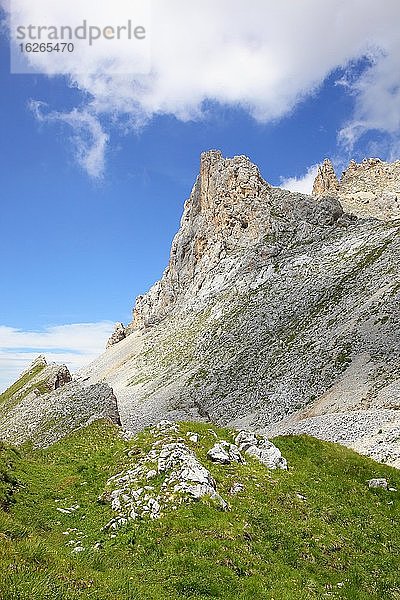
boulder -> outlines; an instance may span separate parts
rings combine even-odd
[[[106,347],[107,349],[121,341],[126,338],[127,332],[126,334],[126,329],[123,323],[119,322],[118,321],[115,325],[114,331],[113,333],[108,340]]]
[[[379,488],[388,489],[388,483],[386,479],[384,478],[374,478],[369,480],[368,481],[368,487],[371,488]]]
[[[228,464],[234,462],[244,463],[245,462],[243,458],[240,453],[239,448],[235,445],[223,440],[223,441],[215,443],[213,447],[208,451],[207,456],[211,461],[216,462],[222,464]]]
[[[267,467],[273,469],[277,468],[287,470],[287,461],[282,455],[280,451],[274,444],[264,437],[258,436],[258,437],[253,433],[246,431],[242,431],[235,437],[235,442],[241,451],[244,451],[247,455],[257,459]]]

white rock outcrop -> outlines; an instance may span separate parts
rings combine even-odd
[[[369,480],[368,481],[368,487],[371,488],[379,488],[388,489],[388,483],[386,479],[384,478],[374,478]]]
[[[279,449],[271,442],[267,439],[263,437],[247,431],[240,431],[235,439],[235,443],[241,451],[244,451],[247,455],[257,459],[267,467],[275,470],[276,468],[286,470],[287,468],[287,461],[282,455]]]
[[[222,464],[229,464],[233,462],[243,463],[245,462],[237,446],[226,441],[222,439],[222,441],[216,443],[207,453],[207,457],[214,462]]]
[[[105,529],[115,529],[131,520],[142,518],[159,518],[165,509],[177,507],[182,503],[208,497],[222,510],[226,510],[228,506],[227,502],[217,493],[216,483],[210,473],[199,461],[195,455],[188,447],[182,438],[170,435],[178,433],[178,425],[164,420],[151,429],[155,440],[150,451],[133,468],[118,474],[108,480],[106,492],[99,498],[101,502],[110,502],[112,509],[118,514],[106,525]],[[158,482],[152,482],[158,476]]]

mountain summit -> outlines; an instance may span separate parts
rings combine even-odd
[[[276,433],[301,430],[329,440],[339,441],[388,463],[399,464],[400,454],[392,435],[400,426],[398,415],[400,384],[398,374],[400,351],[397,333],[399,322],[399,221],[358,218],[345,212],[340,202],[340,184],[333,179],[333,170],[326,162],[320,180],[324,193],[312,197],[275,188],[263,180],[257,167],[245,155],[227,159],[214,150],[201,155],[200,172],[185,206],[179,230],[173,241],[169,263],[161,279],[147,293],[136,300],[132,322],[124,329],[120,323],[114,342],[102,356],[76,376],[90,384],[105,380],[115,391],[123,425],[135,431],[162,418],[208,420],[221,424]],[[372,177],[367,161],[362,169],[357,189]],[[381,165],[385,182],[377,182],[376,190],[385,188],[388,169]]]
[[[258,167],[245,156],[224,159],[220,151],[212,150],[201,155],[200,170],[190,197],[186,202],[179,230],[173,241],[168,265],[161,279],[143,296],[137,297],[131,324],[126,328],[125,336],[133,331],[156,323],[172,310],[187,312],[189,307],[195,308],[208,302],[209,297],[231,287],[236,279],[242,279],[243,273],[259,269],[269,263],[286,249],[302,240],[321,237],[324,227],[338,225],[345,226],[352,222],[335,198],[326,198],[316,201],[308,196],[292,193],[272,186],[262,179]],[[120,341],[121,323],[113,340]]]

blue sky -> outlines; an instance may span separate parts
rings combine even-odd
[[[244,92],[239,86],[224,97],[220,84],[217,91],[207,93],[210,84],[205,78],[203,94],[188,76],[182,64],[182,90],[187,80],[194,90],[181,109],[179,91],[161,98],[158,89],[139,99],[140,113],[122,108],[122,92],[104,99],[98,91],[98,80],[84,83],[76,76],[10,75],[9,43],[5,35],[0,42],[1,193],[0,282],[0,388],[5,387],[36,354],[43,350],[51,359],[60,358],[74,369],[100,352],[115,321],[129,322],[135,296],[146,291],[161,274],[167,263],[171,240],[178,227],[184,201],[188,197],[198,171],[200,152],[217,147],[227,156],[246,154],[258,165],[264,177],[275,186],[296,177],[301,190],[309,188],[308,170],[329,155],[340,171],[352,156],[358,160],[372,154],[391,159],[398,158],[398,116],[395,112],[396,92],[384,61],[390,60],[394,70],[396,57],[389,21],[380,25],[380,45],[374,55],[361,46],[356,52],[349,40],[348,57],[341,49],[337,56],[321,57],[322,66],[316,61],[315,74],[306,72],[293,91],[291,80],[277,79],[276,90],[256,90],[252,101],[252,85]],[[371,102],[387,102],[387,109],[376,115]],[[170,71],[161,65],[159,71],[167,81]],[[372,38],[374,30],[367,21],[365,28]],[[342,35],[350,40],[351,28]],[[287,77],[294,77],[289,63]],[[240,78],[242,73],[233,71],[231,76]],[[356,31],[362,41],[366,32]],[[342,38],[337,33],[338,50]],[[388,2],[393,11],[397,3]]]

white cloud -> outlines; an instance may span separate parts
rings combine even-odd
[[[45,354],[47,360],[67,365],[72,372],[93,360],[104,351],[107,340],[113,330],[113,323],[107,322],[69,324],[50,327],[42,331],[28,331],[0,325],[0,390],[4,389],[18,378],[19,374],[40,354]]]
[[[355,98],[355,106],[354,113],[351,118],[343,127],[339,133],[339,140],[351,151],[355,144],[363,134],[371,130],[377,130],[389,134],[393,139],[393,144],[398,145],[400,126],[400,39],[398,35],[392,38],[381,34],[380,45],[371,56],[371,64],[360,77],[348,84],[348,88]],[[397,17],[400,18],[400,5],[398,5]]]
[[[87,172],[92,178],[101,178],[104,172],[105,160],[105,154],[109,136],[104,132],[99,120],[96,116],[90,113],[86,110],[81,110],[75,109],[70,112],[59,112],[55,111],[45,112],[46,105],[39,101],[30,101],[30,107],[38,121],[46,123],[53,122],[65,123],[73,129],[73,143],[75,148],[76,160]]]
[[[68,78],[69,84],[85,92],[85,104],[69,113],[63,112],[58,118],[81,130],[83,125],[97,143],[86,145],[79,136],[78,148],[80,163],[92,174],[100,174],[108,139],[98,120],[111,115],[115,123],[121,115],[135,127],[140,127],[155,115],[168,114],[183,120],[203,118],[203,101],[209,99],[224,104],[243,106],[256,120],[265,122],[284,117],[306,96],[315,92],[327,76],[338,67],[343,68],[368,55],[373,62],[360,76],[354,76],[345,89],[354,95],[355,113],[344,126],[340,135],[341,141],[349,146],[371,127],[397,135],[399,128],[400,104],[400,45],[398,33],[400,6],[397,0],[324,0],[279,0],[227,0],[192,2],[185,0],[152,0],[153,18],[150,29],[152,57],[151,72],[147,75],[128,75],[129,68],[135,58],[132,44],[122,42],[107,53],[107,44],[93,45],[79,61],[70,56],[60,57],[59,66]],[[94,22],[104,16],[106,7],[112,6],[116,15],[127,15],[131,0],[116,0],[111,4],[106,0],[89,3],[73,0],[55,2],[51,0],[12,0],[27,21],[43,23],[44,14],[47,22],[65,22],[78,14]],[[46,72],[51,72],[53,57],[40,53],[30,57]],[[114,72],[126,75],[110,75],[110,63]],[[77,8],[84,5],[84,12]]]
[[[298,192],[306,194],[311,194],[314,181],[317,174],[318,168],[318,164],[309,167],[307,171],[304,175],[299,177],[281,178],[281,187],[285,189],[289,190],[293,192]]]

